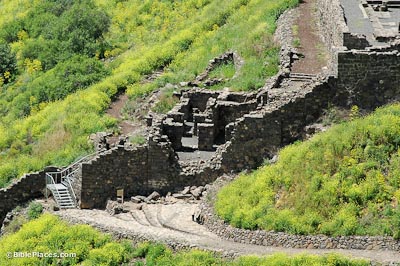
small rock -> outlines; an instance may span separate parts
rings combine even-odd
[[[278,156],[276,155],[274,155],[269,161],[270,164],[273,164],[277,162],[278,160]]]
[[[107,212],[111,215],[113,215],[121,213],[126,212],[126,210],[124,210],[123,204],[117,203],[119,202],[109,200],[107,203],[106,208]]]
[[[172,196],[177,199],[188,199],[192,197],[192,195],[190,194],[184,194],[178,193],[174,193]]]
[[[143,201],[145,201],[147,197],[139,195],[138,196],[134,196],[137,198]]]
[[[149,195],[145,200],[145,201],[158,200],[160,197],[161,195],[157,192],[155,191]]]
[[[181,191],[181,194],[189,194],[190,190],[190,186],[188,186],[184,188],[185,189]]]
[[[142,210],[143,206],[143,204],[135,204],[135,205],[131,207],[135,210]]]
[[[202,192],[200,188],[196,188],[196,189],[190,191],[191,194],[197,199],[201,196]]]
[[[134,203],[139,203],[143,202],[143,199],[140,198],[136,196],[132,196],[134,197],[131,197],[131,201]]]
[[[166,202],[172,203],[176,203],[178,200],[175,198],[171,196],[167,196],[165,200],[166,200]]]
[[[170,83],[167,83],[164,87],[167,89],[173,89],[174,87],[174,85]]]

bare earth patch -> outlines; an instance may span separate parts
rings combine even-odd
[[[298,6],[298,17],[292,29],[295,38],[293,44],[301,55],[300,59],[294,62],[292,68],[292,72],[311,74],[316,74],[321,72],[322,68],[327,65],[327,53],[326,48],[320,37],[320,33],[319,32],[315,14],[315,0],[305,0]]]

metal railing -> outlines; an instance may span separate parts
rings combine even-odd
[[[65,183],[67,184],[67,188],[71,193],[72,199],[76,205],[77,201],[76,199],[76,195],[71,183],[75,177],[80,168],[81,164],[90,160],[98,153],[92,153],[81,158],[67,167],[60,171],[54,172],[47,172],[46,175],[46,189],[48,184],[50,184],[54,185],[57,195],[58,196],[60,195],[59,194],[55,184]],[[47,193],[47,188],[46,191],[46,197],[48,196]]]
[[[60,195],[58,190],[56,186],[56,183],[53,177],[53,176],[48,173],[46,173],[46,200],[48,197],[48,185],[52,185],[54,188],[54,190],[50,190],[53,192],[51,193],[55,193],[58,195],[54,195],[56,199],[58,201],[57,199],[60,198]]]
[[[92,159],[93,156],[97,155],[97,153],[94,153],[87,155],[78,160],[62,170],[57,172],[48,172],[48,173],[57,178],[55,180],[57,183],[59,175],[61,179],[62,178],[71,175],[72,173],[76,173],[78,168],[80,164]],[[60,179],[60,182],[58,182],[59,184],[62,180]]]

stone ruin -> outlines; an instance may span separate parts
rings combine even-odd
[[[230,79],[216,78],[209,78],[210,73],[216,68],[221,65],[232,63],[235,68],[235,73],[232,79],[236,78],[240,72],[241,69],[244,63],[244,61],[237,52],[233,51],[229,51],[209,61],[209,63],[204,72],[198,75],[194,80],[183,85],[194,87],[209,87],[221,83]]]
[[[296,58],[292,44],[282,44],[280,71],[276,76],[268,80],[263,88],[255,92],[247,93],[232,92],[227,89],[220,91],[210,91],[198,87],[215,84],[208,80],[209,73],[218,65],[228,62],[234,62],[237,74],[244,62],[237,53],[231,51],[211,60],[206,70],[193,81],[182,84],[188,88],[176,93],[179,103],[163,117],[147,117],[148,133],[148,140],[146,144],[136,147],[120,145],[97,157],[91,162],[82,165],[82,180],[78,180],[80,191],[77,192],[82,208],[104,207],[108,198],[114,198],[115,190],[123,187],[127,197],[138,195],[148,195],[154,191],[162,193],[181,191],[185,186],[191,185],[200,186],[212,181],[221,174],[256,168],[266,159],[272,158],[281,147],[305,137],[307,129],[320,118],[324,110],[332,105],[346,107],[357,105],[362,109],[370,110],[397,99],[400,91],[400,44],[398,40],[390,38],[381,41],[369,27],[368,37],[353,29],[354,18],[348,12],[356,6],[360,16],[364,15],[360,6],[369,9],[372,1],[317,0],[317,8],[320,20],[321,32],[330,52],[330,65],[326,71],[317,76],[304,73],[291,73],[291,65]],[[388,10],[395,8],[396,1],[387,1]],[[362,17],[367,25],[371,19]]]
[[[150,195],[154,190],[162,194],[181,191],[187,186],[202,186],[213,181],[221,174],[253,169],[274,156],[281,147],[305,137],[307,128],[318,120],[326,108],[333,105],[349,107],[355,105],[362,109],[372,110],[376,107],[399,99],[400,91],[400,40],[393,38],[381,39],[372,28],[365,34],[356,30],[351,26],[357,20],[348,13],[355,5],[366,26],[371,24],[369,17],[365,19],[359,5],[367,4],[373,12],[387,13],[387,11],[374,11],[372,6],[381,1],[317,0],[317,7],[323,39],[329,48],[330,61],[328,69],[318,76],[291,72],[291,65],[296,58],[290,43],[282,44],[280,72],[268,80],[263,88],[251,93],[230,92],[229,90],[211,91],[199,88],[214,83],[207,81],[210,71],[220,63],[233,61],[237,74],[244,62],[236,52],[228,52],[212,60],[206,70],[193,81],[181,85],[189,87],[177,93],[180,101],[169,113],[162,117],[147,117],[148,130],[147,143],[134,147],[123,139],[114,146],[107,146],[107,134],[99,134],[95,136],[98,153],[90,160],[81,164],[78,175],[73,184],[78,203],[81,208],[105,208],[109,199],[116,199],[116,190],[123,188],[126,198],[137,195]],[[0,189],[0,204],[2,217],[21,201],[12,201],[14,192],[26,191],[24,201],[38,196],[45,186],[36,180],[44,177],[44,171],[39,174],[29,175],[5,189]],[[399,1],[387,1],[388,10],[400,10],[393,6]],[[383,25],[381,20],[380,25],[385,28],[393,28],[393,23]],[[31,178],[38,185],[32,186]]]
[[[199,89],[195,89],[180,92],[180,102],[167,115],[162,124],[162,128],[163,134],[169,138],[175,151],[179,152],[190,151],[214,151],[222,144],[230,140],[235,120],[247,113],[256,110],[258,105],[256,95],[251,93],[233,93],[228,91],[216,92]]]

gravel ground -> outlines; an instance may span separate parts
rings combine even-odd
[[[192,215],[198,206],[198,203],[190,203],[179,201],[179,202],[167,205],[161,204],[147,204],[143,205],[142,210],[137,210],[137,206],[129,203],[126,207],[130,212],[118,214],[113,216],[102,210],[84,210],[72,209],[55,212],[55,214],[68,221],[79,223],[89,224],[103,231],[112,232],[123,233],[127,238],[139,236],[143,239],[153,240],[168,243],[174,242],[183,244],[189,247],[197,247],[203,249],[215,251],[225,252],[236,255],[264,255],[273,254],[278,252],[292,255],[300,253],[318,254],[337,253],[354,258],[360,258],[382,262],[400,262],[400,255],[398,252],[384,251],[363,251],[359,250],[321,249],[300,249],[276,247],[268,247],[249,244],[238,243],[221,239],[216,235],[210,232],[204,227],[192,221]]]

